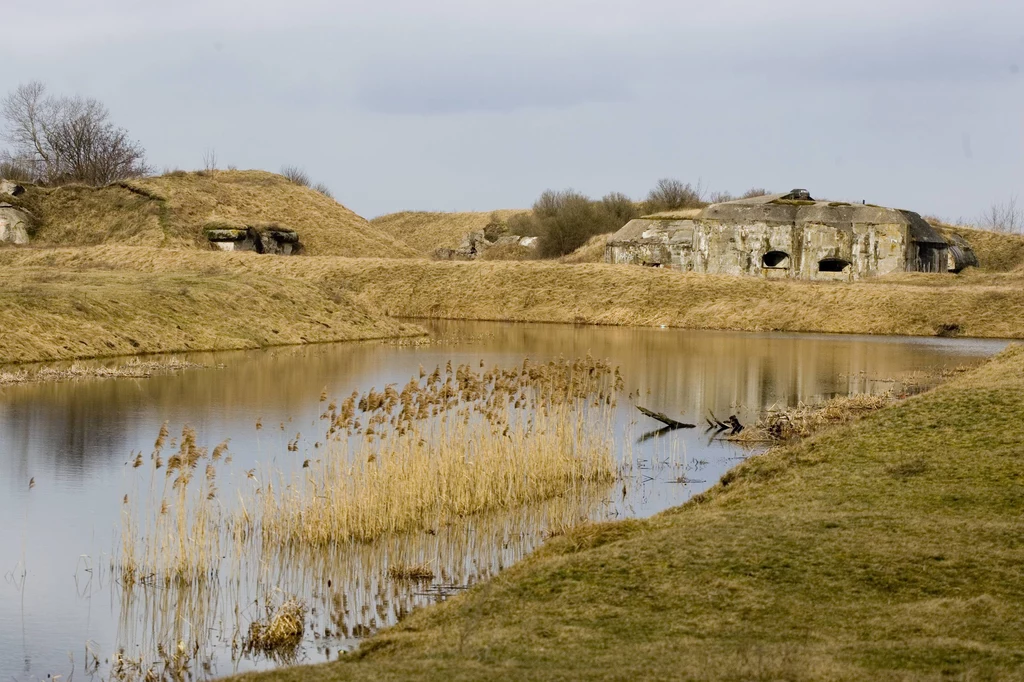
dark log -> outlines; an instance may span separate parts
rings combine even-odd
[[[636,406],[639,411],[644,415],[659,421],[674,429],[679,428],[696,428],[696,425],[692,424],[683,423],[673,419],[662,413],[656,412],[640,406]]]

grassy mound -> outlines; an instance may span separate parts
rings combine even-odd
[[[166,261],[164,270],[148,272],[82,263],[73,267],[48,265],[48,258],[62,252],[84,252],[80,250],[7,250],[14,255],[34,255],[39,259],[32,265],[5,263],[0,274],[0,363],[11,363],[177,351],[243,349],[279,345],[389,337],[419,333],[415,327],[384,318],[348,293],[327,290],[317,283],[281,273],[243,267],[223,268],[218,263],[219,257],[254,263],[267,258],[254,254],[194,253],[205,257],[192,264],[167,258],[167,250],[147,249],[153,261]],[[121,247],[120,256],[128,259],[137,250]]]
[[[114,279],[130,271],[151,274],[222,271],[242,281],[255,275],[312,283],[331,296],[351,297],[376,313],[398,317],[577,323],[733,330],[963,336],[998,338],[1024,338],[1024,271],[993,273],[972,268],[958,275],[910,273],[853,283],[791,281],[690,273],[595,263],[564,264],[556,261],[491,261],[455,262],[420,259],[272,258],[250,254],[113,246],[89,248],[53,249],[0,249],[0,269],[36,267],[56,278],[89,272]],[[301,308],[291,314],[301,320]]]
[[[933,223],[942,234],[953,233],[962,237],[970,244],[978,259],[981,269],[986,271],[1003,272],[1024,269],[1024,235],[1010,234],[958,226],[951,226],[938,223]]]
[[[604,262],[605,249],[611,234],[600,234],[592,237],[582,246],[570,253],[560,258],[559,262],[572,264],[579,263],[595,263]]]
[[[74,186],[51,188],[31,187],[17,200],[39,220],[33,243],[48,246],[79,246],[112,243],[183,248],[210,248],[203,232],[204,226],[215,223],[244,227],[276,223],[297,231],[307,254],[358,257],[412,257],[416,252],[329,197],[278,175],[261,171],[202,171],[189,173],[179,172],[97,188]]]
[[[371,225],[406,244],[422,256],[429,258],[437,248],[457,248],[468,232],[481,231],[495,218],[502,222],[513,215],[526,212],[518,210],[500,210],[492,212],[419,212],[407,211],[377,217],[370,221]]]
[[[240,676],[243,680],[496,679],[881,680],[1020,679],[1024,663],[1024,581],[1020,580],[1024,461],[1024,349],[1016,347],[985,366],[932,392],[745,462],[726,474],[715,488],[683,506],[648,520],[580,526],[548,542],[539,552],[504,573],[443,604],[418,611],[397,626],[367,641],[357,653],[334,663]]]

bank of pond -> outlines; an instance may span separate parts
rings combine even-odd
[[[331,660],[420,607],[445,600],[513,565],[545,542],[591,522],[643,517],[677,506],[714,485],[736,464],[763,451],[764,444],[725,439],[718,429],[665,429],[636,410],[637,405],[702,426],[711,413],[753,426],[768,411],[818,404],[848,396],[906,395],[933,386],[950,372],[977,365],[1006,346],[1003,341],[743,333],[523,324],[431,322],[429,337],[173,357],[173,371],[133,374],[51,370],[66,381],[11,382],[0,391],[0,557],[0,677],[22,679],[86,673],[129,680],[163,675],[204,678],[297,663]]]

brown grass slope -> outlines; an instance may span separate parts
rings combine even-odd
[[[0,364],[177,351],[242,349],[281,345],[389,337],[419,333],[419,329],[383,317],[344,292],[325,290],[318,282],[257,271],[220,268],[212,257],[202,266],[147,272],[137,270],[81,267],[56,269],[48,265],[0,266]],[[174,253],[155,249],[159,254]]]
[[[934,225],[943,233],[955,233],[964,238],[971,246],[978,258],[981,268],[986,271],[1003,272],[1024,268],[1024,235],[1010,234],[959,226],[951,226],[938,223]]]
[[[407,211],[384,215],[371,220],[370,223],[375,227],[408,245],[421,256],[430,257],[437,248],[457,248],[468,232],[481,231],[491,222],[493,214],[500,220],[506,220],[513,215],[525,212],[520,210],[499,210],[491,212],[429,212]]]
[[[414,613],[400,625],[369,640],[357,653],[334,663],[239,676],[243,680],[501,680],[652,679],[701,680],[1024,680],[1024,601],[1024,519],[1024,349],[1018,346],[984,367],[945,386],[850,424],[753,458],[727,473],[716,487],[687,504],[649,520],[582,526],[552,540],[526,561],[446,603]]]
[[[179,250],[103,246],[89,249],[0,249],[0,268],[39,267],[58,273],[81,270],[107,272],[126,270],[161,274],[200,273],[215,267],[243,279],[256,275],[309,282],[331,295],[352,296],[374,313],[404,317],[603,324],[736,330],[931,335],[946,331],[976,337],[1024,338],[1024,272],[998,273],[970,271],[957,275],[909,274],[851,284],[759,280],[755,278],[706,275],[596,263],[564,264],[550,261],[496,262],[452,262],[406,259],[294,258]]]
[[[206,223],[217,222],[242,226],[277,223],[297,230],[307,254],[358,257],[412,257],[415,252],[329,197],[275,174],[262,171],[201,171],[171,173],[161,176],[140,179],[100,188],[77,186],[50,188],[31,187],[17,200],[34,214],[40,223],[33,243],[42,246],[76,246],[119,243],[166,247],[211,248],[202,233]]]
[[[419,262],[408,264],[376,260],[344,263],[335,274],[327,270],[324,275],[337,286],[352,289],[373,305],[393,316],[544,322],[555,322],[766,331],[933,335],[945,327],[966,336],[1024,338],[1024,281],[1019,274],[910,275],[851,284],[769,281],[745,277],[716,276],[592,263],[569,265],[550,262]]]

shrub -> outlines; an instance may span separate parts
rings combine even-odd
[[[636,202],[626,195],[618,192],[611,192],[603,197],[600,202],[599,208],[606,218],[607,229],[602,229],[597,233],[609,232],[617,230],[641,214]]]
[[[655,187],[649,192],[646,203],[646,210],[652,213],[689,208],[699,208],[707,205],[703,199],[704,191],[699,182],[695,187],[689,183],[684,183],[676,179],[663,178],[658,181]]]
[[[293,183],[305,187],[310,187],[311,183],[311,178],[304,170],[296,166],[289,165],[282,167],[280,174]]]
[[[559,192],[545,191],[532,209],[542,228],[539,245],[539,252],[542,257],[556,257],[570,253],[586,242],[588,238],[598,230],[601,223],[593,202],[583,194],[570,189]]]
[[[542,232],[542,228],[539,222],[533,213],[526,212],[514,215],[510,217],[506,222],[508,233],[520,236],[541,236]]]
[[[769,191],[763,188],[755,188],[757,187],[749,189],[742,194],[741,198],[745,199],[752,198],[769,195],[771,193]]]
[[[500,216],[497,212],[492,212],[489,217],[489,220],[483,231],[485,239],[492,242],[496,240],[500,237],[509,234],[509,227],[506,221],[502,220]]]
[[[326,184],[321,182],[317,182],[311,186],[311,189],[320,193],[329,198],[333,199],[334,195],[330,189]]]

